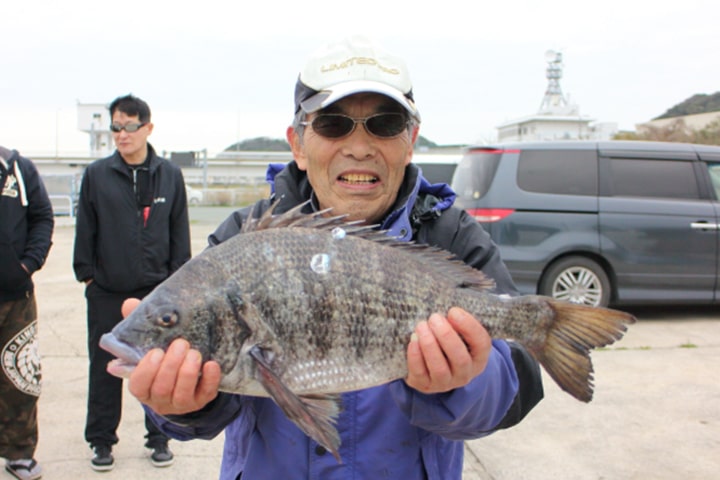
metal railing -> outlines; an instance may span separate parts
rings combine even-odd
[[[52,206],[54,215],[56,216],[60,215],[64,216],[68,216],[73,219],[75,215],[73,199],[70,195],[59,195],[51,194],[49,196]]]

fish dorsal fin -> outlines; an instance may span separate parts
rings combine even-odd
[[[273,214],[280,201],[275,202],[258,218],[254,218],[254,207],[250,214],[243,224],[242,233],[279,228],[290,228],[294,227],[303,228],[313,228],[323,230],[331,230],[336,227],[350,228],[353,232],[358,231],[370,231],[377,232],[375,229],[378,225],[361,225],[362,221],[345,221],[348,215],[324,216],[333,209],[326,209],[310,213],[305,213],[301,211],[311,201],[308,200],[285,212],[280,214]]]
[[[242,232],[246,233],[263,230],[286,228],[306,228],[330,231],[336,228],[342,228],[346,234],[358,237],[409,252],[413,255],[421,256],[424,262],[432,265],[438,273],[448,276],[458,288],[466,288],[480,290],[491,289],[495,287],[495,282],[480,271],[459,260],[451,253],[440,248],[413,242],[400,241],[397,237],[389,236],[386,230],[379,230],[377,224],[371,225],[364,224],[363,220],[355,221],[346,221],[347,214],[334,216],[330,216],[331,208],[309,213],[302,212],[303,208],[310,202],[310,199],[281,214],[274,213],[279,201],[274,202],[259,218],[254,218],[254,211],[250,213],[243,225]]]

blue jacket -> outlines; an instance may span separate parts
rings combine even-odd
[[[162,417],[150,412],[162,431],[177,439],[212,438],[225,430],[225,444],[220,479],[226,480],[236,479],[241,472],[244,479],[306,478],[311,479],[461,479],[463,463],[463,440],[477,438],[518,422],[542,397],[542,388],[537,364],[518,346],[494,339],[493,349],[485,371],[466,386],[446,393],[426,395],[410,388],[401,380],[373,388],[342,394],[342,410],[336,425],[341,437],[340,454],[344,463],[338,463],[333,456],[291,423],[271,399],[222,393],[201,411],[181,416]],[[446,185],[430,185],[424,180],[415,166],[410,165],[397,202],[382,227],[408,240],[421,238],[449,249],[465,259],[482,259],[505,291],[516,293],[493,244],[475,221],[470,222],[464,212],[450,207],[455,194]],[[271,165],[270,178],[273,189],[272,197],[257,204],[253,215],[260,215],[276,198],[280,202],[276,212],[284,211],[314,196],[305,176],[293,161],[279,173]],[[238,232],[250,209],[234,212],[209,238],[211,246],[225,240]]]

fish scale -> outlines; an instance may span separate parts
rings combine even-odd
[[[282,230],[258,232],[252,243],[243,247],[252,258],[254,249],[270,243],[280,258],[287,258],[286,251],[293,251],[294,259],[281,270],[266,271],[261,281],[246,285],[239,279],[240,290],[255,292],[253,301],[261,305],[262,314],[279,343],[292,352],[296,361],[337,356],[337,364],[360,371],[369,368],[377,361],[388,362],[397,369],[381,376],[382,381],[389,377],[397,378],[405,374],[405,347],[417,322],[425,319],[434,311],[446,311],[455,299],[445,295],[445,305],[440,309],[441,302],[437,300],[435,305],[427,305],[424,300],[432,290],[438,290],[432,277],[401,269],[392,269],[392,274],[374,272],[370,269],[385,263],[398,265],[408,253],[391,248],[382,259],[372,243],[353,237],[332,241],[333,247],[318,241],[317,235],[300,228]],[[313,257],[330,251],[331,263],[328,273],[316,274],[310,267]],[[338,392],[370,387],[365,378],[349,385],[345,382],[327,386]],[[296,291],[312,292],[310,303],[305,302],[305,295],[297,296]],[[284,291],[271,291],[269,286],[289,285]],[[308,393],[300,383],[295,392]],[[237,277],[241,272],[231,270],[227,274]],[[286,384],[290,386],[295,380],[288,378]],[[308,343],[305,332],[313,339]],[[401,258],[386,258],[396,254]]]
[[[406,348],[415,326],[435,312],[445,313],[455,305],[475,316],[494,338],[512,339],[524,345],[562,389],[582,401],[591,401],[593,390],[593,371],[589,350],[619,340],[635,317],[623,312],[566,303],[542,296],[501,297],[488,292],[493,283],[481,273],[435,248],[398,242],[371,227],[345,222],[342,217],[328,217],[326,212],[302,214],[301,206],[283,214],[274,216],[271,209],[258,219],[247,219],[241,233],[193,258],[147,296],[133,312],[101,340],[101,346],[118,357],[129,371],[150,348],[166,348],[176,338],[183,337],[208,360],[216,360],[222,368],[221,390],[240,394],[270,396],[299,428],[338,456],[339,437],[333,423],[339,412],[339,393],[371,387],[406,377]]]

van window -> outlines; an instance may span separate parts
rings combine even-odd
[[[496,172],[503,152],[499,150],[478,150],[466,153],[461,160],[455,170],[452,183],[452,189],[461,197],[477,199],[485,195],[490,187],[494,176]]]
[[[715,193],[715,199],[720,201],[720,163],[708,163],[708,168],[710,176]]]
[[[541,193],[577,195],[598,195],[598,177],[597,158],[595,152],[590,150],[563,150],[523,150],[520,155],[517,176],[518,186],[525,191]]]
[[[416,165],[421,169],[423,177],[431,184],[440,183],[445,183],[449,184],[452,180],[453,174],[457,164],[445,163],[417,163]]]
[[[699,190],[694,171],[692,162],[685,161],[614,158],[610,160],[610,187],[611,195],[617,196],[694,199],[700,199]]]

